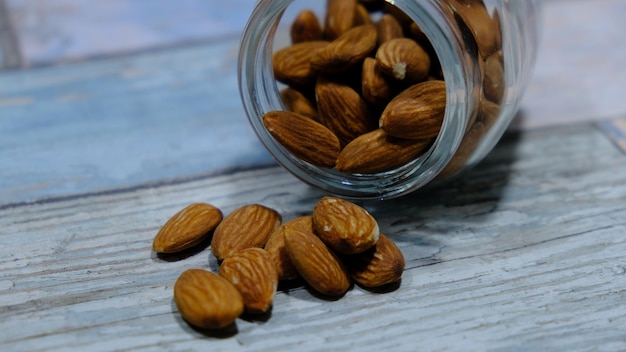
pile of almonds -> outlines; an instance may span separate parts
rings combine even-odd
[[[322,168],[333,168],[342,172],[360,174],[384,172],[402,166],[426,152],[440,132],[446,108],[446,87],[442,70],[431,44],[417,24],[396,7],[383,0],[327,0],[326,14],[321,22],[312,10],[301,11],[291,24],[291,45],[275,52],[272,59],[275,80],[287,86],[279,92],[286,110],[266,112],[263,117],[264,126],[277,142],[296,158]],[[475,114],[469,124],[466,132],[467,140],[449,167],[457,169],[467,160],[498,113],[503,90],[501,42],[498,17],[489,14],[481,0],[439,0],[444,8],[466,33],[467,46],[476,50],[482,85]],[[480,128],[471,129],[476,122],[480,122]]]
[[[229,326],[243,313],[260,314],[267,312],[271,307],[279,282],[302,278],[310,288],[322,296],[339,297],[345,294],[354,282],[366,288],[375,288],[399,282],[405,265],[403,254],[390,238],[381,233],[375,218],[363,208],[351,202],[339,198],[323,197],[315,206],[311,215],[298,217],[282,223],[282,216],[275,210],[259,204],[252,204],[239,207],[224,218],[221,210],[212,205],[204,203],[191,204],[170,218],[156,235],[153,242],[153,250],[160,254],[176,253],[193,247],[206,241],[212,235],[210,249],[220,263],[219,274],[203,269],[189,269],[182,273],[174,285],[174,300],[181,315],[189,324],[205,329],[222,329]]]

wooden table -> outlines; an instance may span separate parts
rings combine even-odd
[[[170,262],[154,255],[150,241],[167,218],[192,201],[211,202],[227,213],[246,203],[261,203],[279,210],[286,219],[309,212],[322,193],[305,185],[274,164],[254,136],[241,108],[236,79],[238,36],[254,1],[233,1],[207,8],[207,1],[189,1],[175,10],[168,1],[151,2],[152,15],[121,17],[116,13],[146,13],[138,2],[90,2],[90,8],[75,0],[36,2],[6,0],[0,3],[1,47],[0,104],[0,351],[26,351],[301,350],[626,351],[626,154],[619,146],[624,144],[626,69],[625,23],[626,1],[545,1],[543,38],[537,69],[515,124],[487,159],[460,180],[439,189],[385,202],[364,204],[379,221],[382,230],[396,241],[408,260],[400,287],[380,294],[355,287],[337,301],[318,298],[299,284],[281,286],[270,316],[238,319],[235,329],[213,335],[196,331],[183,322],[172,300],[172,284],[187,267],[218,268],[208,248]],[[111,33],[126,27],[130,36],[117,45],[97,32],[77,31],[93,24],[76,16],[100,9]]]

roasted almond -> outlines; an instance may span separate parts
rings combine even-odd
[[[263,115],[263,123],[270,134],[286,149],[296,157],[311,164],[321,167],[332,168],[335,163],[340,150],[340,142],[336,135],[326,127],[319,123],[303,115],[291,112],[279,111],[272,111]]]
[[[322,41],[309,41],[295,44],[279,50],[273,54],[273,68],[275,79],[290,86],[299,87],[306,86],[314,83],[317,76],[317,71],[311,68],[311,58],[315,55],[317,51],[328,45],[328,42]]]
[[[473,36],[481,56],[485,58],[489,56],[494,52],[500,49],[501,37],[501,32],[499,18],[496,12],[494,16],[490,15],[482,0],[451,0],[447,2],[454,10],[462,20]]]
[[[230,282],[216,274],[202,269],[188,269],[181,274],[174,285],[174,300],[179,312],[185,321],[192,325],[205,329],[222,329],[232,324],[244,311],[243,299],[240,293]]]
[[[445,114],[446,106],[446,87],[444,81],[433,80],[420,83],[410,87],[399,94],[389,103],[383,112],[378,125],[391,136],[408,139],[426,139],[436,137],[440,131]]]
[[[298,43],[312,41],[318,41],[323,39],[323,30],[318,18],[313,11],[309,9],[305,9],[298,14],[292,23],[290,30],[290,35],[293,44]]]
[[[387,41],[380,46],[376,52],[376,59],[383,72],[388,76],[397,80],[408,82],[411,84],[419,83],[427,79],[430,69],[431,61],[427,52],[418,44],[414,40],[407,38],[396,38]]]
[[[327,0],[326,13],[324,24],[324,37],[329,40],[333,40],[340,36],[354,26],[357,4],[357,0]]]
[[[195,246],[205,240],[222,220],[223,216],[221,210],[209,204],[203,203],[194,203],[181,210],[167,221],[154,238],[152,248],[158,253],[175,253]]]
[[[389,14],[384,14],[377,23],[378,45],[381,45],[386,42],[392,39],[404,37],[403,29],[401,25],[395,17]]]
[[[316,83],[316,92],[318,111],[320,121],[338,137],[341,145],[345,145],[357,137],[376,128],[376,121],[368,104],[354,89],[347,85],[327,79],[321,76]]]
[[[227,258],[220,264],[219,274],[233,284],[238,290],[243,298],[244,310],[249,313],[256,314],[267,312],[271,306],[277,289],[278,281],[278,276],[270,255],[263,248],[246,248]]]
[[[312,216],[314,233],[328,246],[333,250],[339,253],[350,254],[360,253],[370,248],[375,244],[379,237],[379,228],[377,223],[373,216],[368,213],[365,209],[351,202],[339,198],[326,196],[316,203]]]
[[[353,28],[347,31],[324,48],[317,50],[311,59],[311,67],[316,70],[324,72],[335,73],[343,72],[356,65],[361,63],[376,48],[377,40],[377,33],[376,28],[372,25],[361,25]]]
[[[381,111],[392,98],[394,93],[393,85],[387,77],[382,72],[378,67],[375,59],[371,58],[366,58],[363,63],[362,72],[362,78],[361,89],[363,98],[374,107],[379,108]]]
[[[376,130],[362,135],[346,145],[339,155],[337,160],[336,169],[348,173],[364,174],[381,172],[390,170],[401,166],[409,162],[425,152],[432,142],[430,139],[418,140],[414,140],[400,139],[388,136],[386,132],[380,128]]]
[[[308,284],[312,288],[323,295],[335,297],[343,295],[349,288],[351,283],[347,270],[336,255],[311,231],[304,230],[298,226],[286,226],[284,234],[285,242],[291,261],[296,268],[298,272]]]
[[[353,280],[360,285],[365,287],[372,288],[378,287],[396,282],[400,280],[405,266],[405,260],[403,254],[393,241],[388,237],[381,233],[379,238],[374,247],[362,253],[350,256],[345,256],[343,260],[349,271]]]
[[[495,103],[501,103],[504,93],[505,87],[504,66],[502,52],[498,51],[485,59],[484,66],[483,95],[489,100]]]
[[[309,99],[303,94],[297,90],[289,87],[281,90],[280,95],[281,99],[288,111],[294,112],[311,118],[314,120],[318,121],[319,117],[318,116],[317,109],[314,102]]]
[[[265,206],[257,204],[251,204],[240,207],[225,217],[215,230],[211,243],[211,249],[213,253],[218,260],[222,260],[233,255],[246,248],[257,247],[264,247],[269,237],[281,223],[281,215],[275,210]]]
[[[292,219],[282,224],[271,236],[265,246],[265,249],[271,257],[277,272],[279,280],[290,280],[298,278],[300,276],[292,263],[286,246],[284,236],[285,228],[289,226],[293,227],[297,227],[309,232],[313,232],[312,223],[312,217],[310,216],[303,216]]]

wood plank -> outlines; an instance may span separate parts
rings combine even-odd
[[[88,350],[99,351],[121,349],[129,351],[184,350],[328,350],[488,350],[625,350],[626,296],[626,157],[593,125],[580,125],[509,134],[486,160],[460,180],[439,189],[392,201],[363,203],[379,221],[382,230],[396,241],[408,260],[400,288],[388,293],[372,293],[356,287],[338,301],[325,301],[298,286],[286,287],[278,293],[270,319],[238,319],[236,333],[209,336],[189,328],[180,318],[172,301],[172,283],[185,268],[200,267],[216,270],[217,264],[207,249],[179,261],[162,261],[150,251],[151,240],[163,221],[191,201],[209,201],[228,212],[243,204],[257,202],[276,208],[287,219],[308,212],[322,194],[306,186],[277,166],[182,182],[0,208],[0,237],[4,254],[0,259],[0,349],[16,351]]]
[[[97,191],[181,177],[189,177],[235,167],[244,167],[272,162],[249,126],[239,96],[236,64],[238,45],[237,39],[221,43],[181,48],[176,50],[152,52],[66,66],[47,67],[35,70],[6,72],[0,76],[0,158],[4,166],[0,167],[0,205],[48,197]]]

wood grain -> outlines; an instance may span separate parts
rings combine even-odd
[[[278,168],[273,167],[153,187],[9,207],[0,210],[0,237],[5,255],[0,260],[0,346],[9,351],[92,350],[117,350],[143,351],[203,349],[284,350],[411,349],[418,345],[423,350],[623,350],[626,346],[624,338],[626,291],[626,238],[626,157],[598,130],[589,124],[510,134],[486,160],[460,180],[442,188],[393,201],[363,203],[379,221],[382,230],[397,242],[408,263],[399,289],[386,293],[372,293],[356,287],[339,301],[325,301],[296,285],[279,291],[269,320],[237,320],[237,330],[225,336],[205,335],[186,326],[172,304],[172,283],[185,268],[198,267],[216,270],[216,263],[208,249],[174,262],[160,259],[151,251],[150,244],[159,227],[170,215],[191,202],[208,201],[228,212],[245,203],[258,202],[278,209],[287,219],[309,212],[321,195]]]

